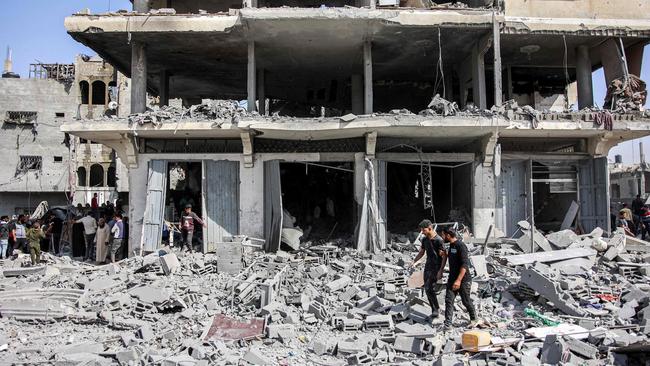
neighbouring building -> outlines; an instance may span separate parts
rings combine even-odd
[[[130,253],[139,247],[151,252],[160,245],[163,220],[174,220],[174,214],[189,201],[208,222],[201,236],[206,252],[226,237],[238,234],[266,238],[266,250],[277,250],[283,230],[298,224],[311,241],[352,237],[358,249],[372,251],[386,247],[390,234],[413,230],[422,218],[463,223],[477,236],[518,233],[517,222],[530,219],[541,230],[559,230],[574,201],[579,207],[568,224],[586,232],[598,227],[610,230],[608,151],[616,144],[650,134],[650,117],[644,112],[645,84],[639,78],[644,47],[650,39],[650,3],[644,0],[617,2],[597,0],[520,0],[444,2],[397,1],[387,8],[372,0],[327,2],[267,0],[221,1],[133,1],[133,12],[73,15],[65,19],[66,30],[74,39],[93,49],[131,79],[131,111],[139,117],[72,121],[62,127],[65,132],[113,148],[129,170]],[[166,109],[146,113],[148,91],[166,106],[170,98],[180,98],[187,107],[204,99],[240,101],[249,111],[224,118],[217,102],[212,118],[196,118],[197,107],[175,116]],[[594,110],[592,72],[603,66],[609,92],[605,111]]]
[[[641,153],[641,163],[637,164],[623,164],[621,155],[616,155],[614,164],[610,164],[609,170],[610,174],[610,199],[615,208],[619,208],[622,203],[626,203],[631,204],[638,194],[646,201],[650,196],[650,166],[645,162],[644,155]],[[640,146],[642,152],[642,143]]]
[[[0,172],[0,214],[9,214],[31,213],[41,201],[47,201],[50,207],[89,203],[94,192],[106,200],[118,198],[118,192],[128,193],[128,176],[124,167],[111,150],[102,145],[78,139],[59,130],[64,122],[97,113],[104,113],[109,107],[109,87],[117,80],[112,66],[97,58],[78,57],[74,64],[34,64],[30,66],[29,77],[25,79],[12,72],[11,54],[9,50],[0,84],[0,117],[2,121],[2,132],[0,142],[4,168]],[[128,98],[119,105],[126,105],[124,113],[128,114]]]

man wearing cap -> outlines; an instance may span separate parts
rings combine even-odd
[[[190,253],[193,251],[192,243],[194,231],[194,220],[205,227],[206,226],[203,220],[196,215],[192,210],[192,204],[186,204],[183,212],[181,216],[182,233],[184,244],[187,246]]]
[[[467,248],[465,244],[458,236],[453,228],[448,227],[444,229],[442,234],[444,241],[449,243],[448,257],[449,263],[449,275],[446,289],[445,306],[445,317],[444,326],[445,330],[451,329],[456,295],[460,295],[461,301],[467,310],[471,321],[469,325],[470,328],[475,327],[478,323],[474,306],[470,296],[471,288],[471,275],[469,271],[470,262]]]
[[[427,257],[424,272],[424,289],[432,310],[431,318],[434,319],[439,316],[439,305],[435,290],[435,285],[438,280],[442,278],[443,273],[446,261],[446,253],[444,249],[444,244],[443,240],[436,232],[431,221],[425,219],[419,225],[423,237],[421,240],[421,247],[419,252],[411,265],[413,268],[426,252]]]

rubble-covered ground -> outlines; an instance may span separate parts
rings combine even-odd
[[[481,321],[478,329],[491,335],[491,343],[478,349],[463,349],[462,334],[468,330],[469,317],[457,300],[453,330],[444,333],[442,316],[431,321],[428,303],[420,288],[421,273],[408,269],[420,245],[404,237],[394,236],[390,250],[377,254],[363,254],[333,245],[314,246],[289,253],[266,254],[245,249],[243,269],[233,274],[219,272],[217,255],[177,252],[166,249],[146,256],[130,258],[115,264],[97,266],[44,254],[45,266],[29,267],[27,255],[4,261],[0,295],[0,364],[123,365],[241,365],[251,364],[314,365],[380,364],[403,365],[531,365],[550,364],[595,365],[648,365],[650,326],[650,244],[616,233],[610,238],[601,238],[602,229],[581,237],[567,230],[545,237],[536,231],[531,244],[529,229],[523,228],[523,238],[469,242],[474,280],[472,295]],[[444,277],[440,282],[439,303],[444,304]],[[521,254],[533,244],[536,253]]]

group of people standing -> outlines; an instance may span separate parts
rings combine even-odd
[[[431,321],[439,316],[439,305],[435,285],[443,277],[445,265],[449,262],[449,276],[446,284],[445,301],[445,314],[444,327],[448,331],[452,325],[455,296],[460,295],[461,301],[467,310],[471,321],[469,327],[475,327],[478,323],[475,308],[470,296],[472,280],[470,272],[470,261],[467,247],[454,229],[446,226],[439,235],[430,220],[424,220],[418,225],[422,235],[421,248],[410,267],[415,267],[416,263],[426,254],[426,261],[423,274],[424,280],[424,290],[432,310]],[[445,243],[449,245],[445,249]]]
[[[97,221],[95,217],[99,215],[98,211],[89,209],[85,216],[78,219],[63,220],[59,218],[52,212],[43,219],[30,219],[29,215],[19,215],[11,219],[7,216],[0,216],[0,258],[4,259],[17,256],[18,252],[30,254],[32,265],[40,264],[42,243],[46,246],[48,251],[55,255],[62,255],[63,247],[71,244],[73,240],[72,229],[73,225],[77,223],[83,224],[85,246],[84,259],[89,261],[106,262],[109,257],[113,263],[126,237],[127,225],[123,220],[121,213],[113,211],[110,215],[106,213]]]
[[[94,216],[93,212],[89,211],[85,216],[74,222],[83,224],[84,231],[85,249],[84,261],[93,261],[101,263],[106,262],[109,256],[111,261],[115,263],[116,255],[120,249],[125,238],[125,225],[121,213],[114,213],[112,217],[106,216],[101,218],[97,221]]]
[[[644,200],[638,194],[632,202],[631,208],[627,203],[623,203],[622,207],[618,212],[617,219],[614,226],[623,229],[628,236],[638,237],[640,234],[643,240],[645,240],[646,235],[650,235],[650,206],[646,204]]]

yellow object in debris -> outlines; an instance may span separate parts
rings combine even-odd
[[[490,345],[491,341],[491,336],[488,332],[477,330],[471,330],[463,333],[462,338],[462,348],[471,351],[478,352],[480,347],[484,347]]]

